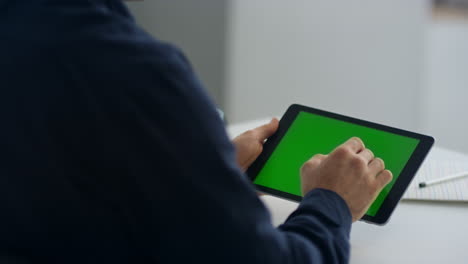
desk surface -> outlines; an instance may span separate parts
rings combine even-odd
[[[452,264],[463,263],[468,263],[468,203],[419,202],[415,201],[402,201],[397,207],[387,225],[383,226],[377,226],[360,222],[353,224],[351,235],[351,263],[368,264],[401,263],[448,263]],[[279,226],[298,205],[295,203],[265,195],[262,199],[271,211],[273,224]],[[237,135],[244,131],[266,122],[266,119],[228,126],[228,131],[231,136]],[[464,157],[458,153],[438,148],[432,150],[434,155],[452,156],[457,159]]]

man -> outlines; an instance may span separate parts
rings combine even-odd
[[[227,137],[221,121],[184,56],[175,48],[152,38],[138,27],[120,0],[3,0],[0,5],[0,30],[1,130],[0,200],[2,216],[0,222],[0,260],[16,263],[260,263],[346,263],[349,258],[349,235],[351,222],[360,218],[381,189],[392,177],[380,159],[374,157],[359,139],[353,137],[329,155],[316,155],[303,165],[300,172],[304,199],[285,223],[278,228],[272,227],[267,210],[258,198],[251,184],[242,172],[254,161],[261,151],[263,141],[277,130],[277,120],[242,135],[234,140],[237,152]]]

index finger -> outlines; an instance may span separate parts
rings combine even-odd
[[[342,146],[351,150],[355,153],[358,153],[364,149],[365,149],[365,146],[363,142],[360,138],[356,137],[352,137],[344,143],[343,142]]]

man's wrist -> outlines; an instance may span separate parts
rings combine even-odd
[[[341,225],[345,226],[347,230],[350,230],[352,221],[352,217],[351,212],[348,205],[344,199],[340,195],[333,191],[327,189],[317,188],[310,191],[305,195],[301,204],[313,204],[324,212],[330,215],[330,218],[335,221],[337,225]]]

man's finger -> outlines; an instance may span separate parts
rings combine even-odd
[[[379,158],[374,158],[369,164],[369,169],[377,174],[381,172],[385,169],[385,164],[383,160]]]
[[[393,177],[393,176],[392,172],[388,170],[385,170],[383,171],[377,175],[376,179],[379,184],[380,189],[381,189],[387,185],[389,183],[390,183]]]
[[[366,160],[368,164],[374,159],[374,155],[372,151],[366,148],[364,149],[360,152],[357,154],[360,156],[365,160]]]
[[[356,137],[352,137],[344,143],[343,144],[342,146],[351,150],[355,153],[358,153],[365,149],[365,146],[363,142],[360,138]]]
[[[274,134],[277,130],[279,125],[279,121],[275,118],[273,118],[269,123],[261,126],[254,129],[254,133],[255,132],[257,137],[261,143]]]

